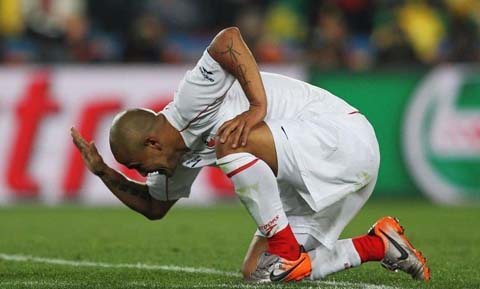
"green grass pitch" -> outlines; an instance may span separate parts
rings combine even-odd
[[[182,207],[174,208],[163,220],[151,222],[125,208],[92,208],[73,206],[48,207],[20,206],[0,208],[0,288],[331,288],[399,289],[404,288],[480,288],[480,212],[480,208],[437,207],[423,201],[413,200],[409,201],[371,201],[344,231],[344,237],[355,236],[364,233],[377,218],[386,215],[397,216],[406,229],[406,233],[414,245],[426,255],[432,272],[432,280],[427,283],[413,281],[406,274],[389,272],[376,263],[367,263],[360,267],[333,275],[321,282],[301,282],[293,284],[270,284],[260,285],[244,283],[238,275],[242,259],[254,231],[254,225],[247,213],[240,205],[224,205],[196,208]]]

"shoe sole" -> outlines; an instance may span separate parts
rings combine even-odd
[[[414,247],[404,234],[405,229],[400,224],[398,218],[388,217],[384,217],[375,223],[372,228],[375,235],[380,237],[386,246],[388,245],[388,241],[382,236],[380,230],[387,231],[392,228],[402,239],[407,246],[414,254],[416,258],[422,265],[423,273],[423,277],[421,280],[427,281],[430,280],[430,270],[427,264],[427,260],[420,251],[414,248]]]

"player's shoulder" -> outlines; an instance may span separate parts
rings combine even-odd
[[[296,86],[301,85],[299,86],[311,85],[306,82],[302,80],[298,79],[300,78],[304,78],[300,75],[298,75],[297,78],[288,75],[271,72],[263,71],[261,71],[262,81],[265,83],[274,85],[278,85],[282,86],[283,85],[292,85]]]

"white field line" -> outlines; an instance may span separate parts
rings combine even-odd
[[[134,281],[132,282],[125,282],[121,284],[133,288],[167,288],[177,288],[179,289],[189,287],[187,288],[203,289],[214,288],[237,289],[265,289],[267,284],[250,284],[246,283],[232,284],[222,283],[224,284],[201,284],[184,286],[186,285],[166,285]],[[9,287],[18,286],[23,286],[35,288],[47,287],[48,288],[58,288],[59,286],[66,287],[82,287],[86,288],[92,283],[82,282],[54,281],[8,281],[4,282],[0,281],[0,285]],[[305,287],[308,289],[318,289],[325,288],[325,285],[329,285],[336,289],[395,289],[401,289],[396,287],[377,285],[362,283],[339,282],[331,281],[315,281],[314,286]]]
[[[185,285],[166,285],[150,283],[132,281],[134,282],[122,282],[123,287],[124,286],[136,288],[166,288],[164,287],[172,288],[196,288],[200,289],[205,288],[216,288],[239,289],[265,289],[265,284],[250,284],[246,283],[232,284],[223,283],[219,284],[207,284]],[[55,288],[61,286],[65,287],[67,286],[74,287],[84,286],[86,287],[90,284],[86,282],[79,282],[53,281],[8,281],[4,282],[0,281],[0,286],[24,286],[36,288],[41,287]]]
[[[11,255],[0,253],[0,260],[23,262],[43,263],[48,264],[63,265],[79,267],[91,267],[114,268],[122,268],[133,269],[150,270],[171,271],[178,272],[197,273],[235,277],[240,277],[241,275],[235,272],[229,272],[208,268],[203,268],[183,267],[171,265],[152,265],[139,263],[133,264],[116,264],[100,262],[80,261],[47,258],[24,255]]]
[[[78,261],[21,255],[15,254],[15,255],[0,253],[0,260],[18,262],[28,262],[79,267],[92,267],[130,269],[148,270],[169,271],[177,272],[196,273],[212,275],[218,275],[232,277],[241,277],[241,273],[224,271],[215,269],[198,267],[184,267],[172,265],[152,265],[140,263],[133,264],[123,263],[116,264],[112,263],[84,261]],[[336,288],[379,289],[402,289],[402,288],[384,285],[379,285],[364,283],[337,281],[306,281],[310,288],[320,288],[325,285],[333,286]],[[0,285],[7,286],[21,285],[34,287],[43,286],[69,286],[80,285],[73,282],[53,281],[8,281],[4,282],[0,281]],[[220,288],[246,289],[265,288],[264,284],[252,284],[247,283],[231,284],[226,283],[222,284],[199,284],[188,287],[198,289],[215,287]],[[151,283],[133,281],[126,284],[138,287],[163,288],[159,283],[158,287]],[[169,288],[183,288],[186,286],[180,286],[170,285]]]

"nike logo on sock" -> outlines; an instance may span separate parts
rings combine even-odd
[[[400,253],[401,254],[400,257],[397,258],[397,260],[404,260],[408,258],[408,254],[404,248],[402,248],[402,246],[391,237],[382,230],[380,228],[380,231],[394,246]]]

